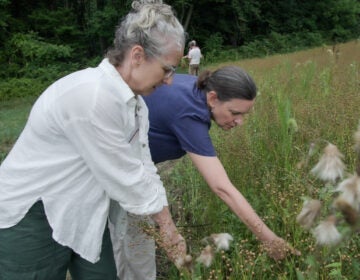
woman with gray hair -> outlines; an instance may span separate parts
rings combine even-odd
[[[126,16],[117,29],[113,48],[97,67],[77,71],[55,82],[42,93],[32,108],[27,124],[10,152],[0,167],[0,279],[13,280],[23,279],[52,280],[64,280],[68,269],[74,279],[116,280],[116,270],[109,232],[107,225],[109,214],[110,202],[117,204],[130,213],[141,215],[150,215],[159,226],[162,244],[172,261],[186,254],[186,245],[182,236],[178,233],[169,213],[165,190],[150,156],[148,144],[148,110],[141,96],[149,94],[162,84],[171,84],[174,72],[183,54],[185,38],[183,28],[168,5],[154,1],[134,1],[131,12]]]
[[[279,237],[270,229],[266,225],[256,213],[246,199],[232,183],[216,154],[209,132],[212,120],[225,131],[243,124],[245,115],[249,113],[254,106],[257,90],[255,83],[250,75],[241,68],[234,66],[225,66],[213,72],[208,71],[202,72],[198,78],[192,75],[176,74],[171,85],[164,85],[160,87],[151,95],[144,98],[149,110],[150,129],[149,134],[149,141],[152,160],[156,163],[177,159],[187,154],[210,188],[237,216],[256,236],[265,246],[270,257],[279,260],[285,257],[289,253],[300,254],[285,241]],[[140,244],[136,242],[129,246],[129,241],[138,239],[139,230],[134,229],[136,222],[133,217],[129,217],[129,223],[133,226],[128,228],[127,238],[113,243],[115,245],[128,247],[128,257],[137,259],[137,263],[143,263],[141,267],[128,267],[127,275],[147,270],[144,264],[149,263],[152,258],[149,241]],[[139,278],[132,279],[154,279],[144,274]]]

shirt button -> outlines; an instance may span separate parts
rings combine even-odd
[[[142,106],[138,106],[137,109],[137,111],[140,111],[141,107]]]
[[[145,148],[146,146],[146,144],[142,144],[142,147]]]

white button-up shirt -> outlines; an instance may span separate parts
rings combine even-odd
[[[59,243],[72,249],[90,262],[98,262],[101,249],[102,237],[108,216],[110,199],[117,201],[126,211],[141,215],[147,215],[159,212],[167,203],[165,190],[152,162],[148,145],[148,110],[142,98],[135,95],[108,60],[104,59],[98,67],[90,68],[70,74],[54,83],[41,95],[32,108],[27,124],[13,148],[0,167],[0,228],[7,228],[15,225],[23,218],[31,206],[38,200],[43,200],[46,215],[53,232],[53,238]]]

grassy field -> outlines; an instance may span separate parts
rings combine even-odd
[[[324,183],[311,175],[310,171],[317,162],[324,145],[329,142],[337,146],[344,156],[343,160],[346,165],[346,171],[353,174],[356,161],[353,136],[360,120],[360,42],[356,41],[338,45],[334,48],[327,46],[295,53],[273,56],[265,58],[237,61],[209,66],[212,70],[222,65],[235,64],[242,67],[251,73],[258,85],[259,93],[254,109],[243,126],[225,133],[214,125],[211,129],[211,134],[219,156],[232,181],[249,201],[270,228],[303,253],[300,257],[290,256],[282,262],[276,262],[269,258],[251,233],[227,207],[224,203],[213,194],[186,157],[172,164],[172,169],[162,172],[168,192],[172,212],[178,226],[187,240],[190,254],[195,258],[204,246],[202,242],[203,238],[213,233],[226,232],[234,237],[229,251],[217,253],[210,268],[196,264],[191,275],[179,273],[175,267],[167,261],[161,251],[158,252],[158,279],[229,279],[233,280],[252,279],[359,279],[360,271],[360,239],[358,233],[353,234],[335,247],[320,247],[311,233],[298,225],[295,219],[301,210],[304,197],[324,198]],[[7,102],[0,105],[0,160],[3,159],[24,125],[33,99]],[[316,150],[311,158],[307,158],[311,144],[316,144]]]
[[[259,95],[254,109],[243,126],[226,133],[214,126],[210,131],[219,156],[232,181],[245,196],[271,229],[287,240],[302,253],[301,257],[292,256],[281,262],[276,262],[267,257],[254,237],[229,209],[213,194],[186,157],[179,161],[170,175],[165,179],[172,202],[174,215],[180,228],[188,241],[190,252],[196,257],[204,247],[200,240],[212,233],[227,232],[234,236],[234,241],[229,251],[217,254],[213,263],[209,268],[197,265],[191,276],[182,276],[185,279],[359,279],[360,271],[360,238],[356,233],[335,248],[319,247],[311,233],[305,230],[296,223],[296,218],[301,210],[304,197],[318,198],[324,188],[324,183],[312,176],[310,171],[318,160],[326,141],[336,145],[344,155],[344,162],[349,173],[354,172],[355,159],[353,135],[359,123],[360,85],[359,75],[360,63],[360,41],[336,46],[335,50],[328,46],[300,52],[259,59],[253,59],[220,64],[211,67],[216,68],[223,65],[235,64],[249,71],[253,76],[259,88]],[[159,270],[163,272],[158,279],[180,279],[178,272],[164,261],[159,266]],[[302,164],[308,153],[311,143],[316,143],[317,152],[306,164]]]

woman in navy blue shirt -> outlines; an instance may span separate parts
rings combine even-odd
[[[198,77],[189,75],[175,74],[172,85],[164,85],[156,89],[152,95],[144,97],[149,110],[150,129],[149,134],[149,142],[152,159],[156,163],[179,158],[187,154],[214,193],[225,202],[238,217],[257,237],[266,246],[269,256],[277,260],[283,259],[288,252],[299,254],[284,240],[276,235],[273,231],[269,229],[256,213],[248,202],[230,180],[222,164],[216,155],[209,133],[212,120],[224,130],[229,130],[243,123],[244,117],[252,108],[255,101],[257,89],[252,77],[242,69],[234,66],[226,66],[213,72],[205,71]],[[142,258],[146,258],[146,254],[142,254]],[[142,269],[146,266],[142,262]]]

